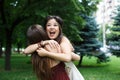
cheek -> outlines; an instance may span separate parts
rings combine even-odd
[[[61,30],[60,29],[59,27],[58,30],[59,34]]]
[[[60,30],[58,26],[56,29],[59,33]]]
[[[58,28],[58,33],[60,33],[60,30]]]
[[[48,33],[49,29],[50,28],[46,28],[46,32]]]
[[[60,31],[61,30],[57,29],[57,35],[59,35]]]

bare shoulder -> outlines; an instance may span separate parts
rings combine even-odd
[[[73,52],[74,50],[73,45],[71,43],[69,39],[65,36],[63,36],[61,44],[64,46],[66,46],[72,50]]]
[[[65,46],[69,48],[70,47],[70,43],[69,39],[65,36],[64,35],[60,44],[61,46],[65,48]]]
[[[65,36],[64,35],[61,42],[68,42],[69,43],[70,42],[68,38]]]

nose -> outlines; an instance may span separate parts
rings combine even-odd
[[[50,26],[50,29],[54,29],[54,26]]]
[[[51,27],[52,28],[54,28],[53,24]]]

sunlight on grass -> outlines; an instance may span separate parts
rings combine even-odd
[[[78,68],[83,76],[84,76],[85,80],[119,80],[120,78],[120,58],[119,58],[115,56],[112,56],[110,57],[111,61],[106,63],[97,64],[96,59],[95,57],[90,57],[92,58],[86,57],[84,57],[83,60],[82,66],[79,68]],[[4,68],[4,57],[2,58],[0,58],[0,80],[37,80],[35,74],[33,73],[32,66],[30,62],[30,57],[28,56],[23,55],[19,54],[12,54],[11,60],[11,64],[12,70],[10,71],[5,71]],[[78,63],[79,62],[75,62],[76,66]]]

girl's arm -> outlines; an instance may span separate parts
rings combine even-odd
[[[47,50],[46,50],[42,48],[38,49],[37,51],[40,56],[46,56],[52,58],[56,60],[68,62],[71,61],[71,57],[72,59],[70,52],[71,54],[71,49],[68,43],[66,42],[62,42],[60,45],[60,47],[58,46],[56,47],[48,45],[51,47],[47,48]],[[59,49],[61,49],[61,52],[63,53],[58,52]]]
[[[50,51],[46,53],[49,54],[49,57],[59,60],[64,61],[70,61],[72,56],[72,60],[79,60],[80,58],[80,56],[72,52],[73,50],[73,48],[69,40],[65,37],[63,37],[61,44],[61,48],[63,53],[66,53],[64,54],[59,54],[55,55],[57,54],[55,53],[60,53],[60,49],[58,43],[55,42],[57,41],[51,40],[47,40],[42,42],[42,45],[46,45],[46,44],[50,45],[50,47],[48,51]],[[36,44],[33,44],[27,47],[24,51],[25,54],[29,54],[32,53],[37,50],[38,46],[37,42]],[[54,53],[53,54],[51,50],[55,50],[56,46],[57,47],[57,51],[58,52]],[[43,55],[41,52],[40,53],[38,49],[39,55]],[[45,53],[44,55],[46,55]]]
[[[80,60],[80,56],[79,55],[74,53],[75,52],[70,53],[72,54],[72,60],[74,61],[75,60],[79,61]]]
[[[61,43],[60,44],[60,48],[61,46],[62,53],[60,53],[56,50],[55,49],[57,48],[52,46],[51,44],[51,47],[49,43],[49,48],[46,48],[49,50],[46,50],[42,48],[38,50],[37,51],[40,56],[47,56],[54,59],[62,61],[64,61],[68,62],[72,60],[80,60],[80,56],[72,52],[74,50],[69,40],[65,37],[64,36]],[[59,49],[58,46],[57,49]]]
[[[30,45],[26,48],[25,49],[23,52],[24,54],[28,54],[32,53],[37,50],[38,46],[37,42],[36,44],[32,44]]]
[[[23,52],[25,54],[30,54],[37,50],[38,47],[38,43],[34,43],[36,44],[32,44],[26,47]],[[44,46],[48,44],[50,45],[51,48],[51,46],[54,47],[59,46],[59,45],[56,41],[52,40],[48,40],[44,41],[41,41],[39,44],[40,45]]]
[[[60,45],[61,45],[61,47],[63,47],[63,49],[61,48],[63,52],[63,53],[68,53],[71,54],[72,60],[80,60],[80,56],[74,53],[74,49],[68,38],[67,37],[63,36],[62,40]],[[57,46],[59,46],[58,43],[56,43],[56,41],[53,40],[47,40],[43,42],[44,44],[49,44],[52,50],[53,47],[56,47],[57,48]],[[68,50],[71,50],[68,52]],[[65,49],[66,49],[66,50]],[[65,51],[65,52],[64,52]]]
[[[43,48],[39,48],[37,51],[39,56],[46,56],[56,60],[67,62],[71,61],[71,58],[66,54],[61,53],[53,52],[48,51]]]
[[[66,42],[65,43],[67,42],[69,45],[71,50],[72,60],[80,60],[80,56],[79,55],[74,53],[74,49],[71,43],[68,38],[64,36],[62,40],[62,42]]]

